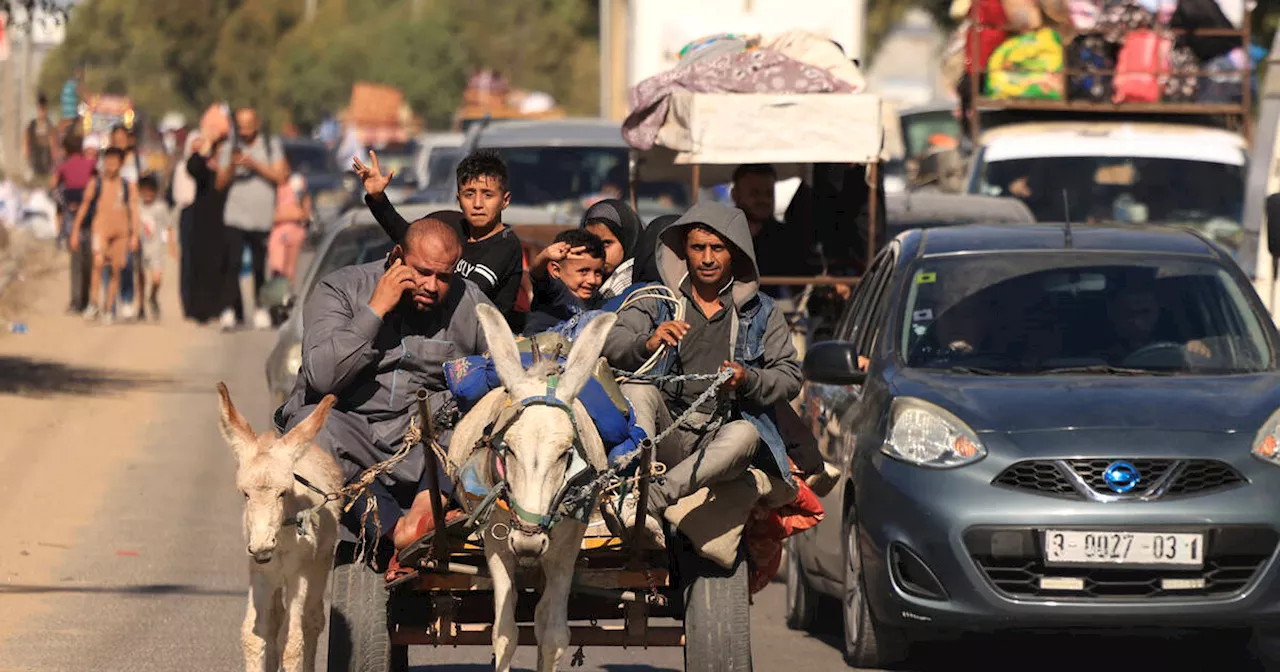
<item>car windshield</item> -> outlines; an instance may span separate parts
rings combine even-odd
[[[306,176],[322,174],[335,174],[339,172],[334,155],[322,144],[286,144],[284,148],[287,160],[291,169]]]
[[[366,263],[384,258],[391,250],[394,245],[379,227],[363,227],[349,228],[338,233],[319,260],[316,273],[312,276],[308,292],[312,289],[319,280],[336,270],[350,265]]]
[[[1092,252],[1071,254],[985,254],[923,259],[914,270],[902,306],[901,350],[908,367],[975,373],[1026,375],[1080,372],[1143,375],[1183,373],[1239,373],[1273,369],[1273,355],[1264,327],[1241,285],[1221,264],[1210,260]]]
[[[1013,196],[1024,200],[1039,222],[1145,223],[1182,225],[1196,228],[1236,256],[1243,241],[1242,217],[1245,171],[1243,166],[1224,163],[1164,158],[1101,157],[1039,157],[996,161],[984,164],[978,177],[977,193],[999,196]]]

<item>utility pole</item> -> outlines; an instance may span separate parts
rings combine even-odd
[[[304,22],[309,22],[314,20],[317,9],[317,0],[305,0],[304,11]]]

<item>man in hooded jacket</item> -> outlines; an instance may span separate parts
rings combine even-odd
[[[603,350],[612,365],[633,371],[665,345],[667,351],[651,374],[707,374],[731,367],[733,374],[712,400],[695,409],[690,421],[676,429],[658,448],[657,459],[668,466],[664,480],[650,489],[649,514],[660,515],[666,508],[703,487],[740,476],[752,463],[785,480],[791,479],[785,445],[777,429],[774,405],[794,398],[800,391],[802,376],[788,328],[772,299],[758,291],[758,271],[747,221],[741,210],[717,203],[698,204],[662,232],[656,255],[662,282],[684,301],[684,321],[673,320],[673,306],[668,301],[640,300],[620,312]],[[650,437],[670,424],[672,417],[688,409],[710,382],[690,382],[624,386],[636,413],[636,421]]]

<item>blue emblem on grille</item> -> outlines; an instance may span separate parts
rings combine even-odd
[[[1118,461],[1107,466],[1103,474],[1103,478],[1107,485],[1116,493],[1123,494],[1131,491],[1138,485],[1141,480],[1140,474],[1135,466],[1128,462]]]

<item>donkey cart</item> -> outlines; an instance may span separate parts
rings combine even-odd
[[[568,612],[573,667],[584,663],[583,646],[683,647],[687,671],[749,670],[751,666],[748,569],[743,550],[731,570],[698,555],[688,540],[668,526],[665,550],[644,541],[645,525],[624,530],[603,499],[592,516],[574,570]],[[437,500],[432,511],[437,530],[445,530],[405,565],[416,571],[388,582],[360,562],[340,561],[333,574],[329,667],[330,672],[378,672],[408,670],[408,646],[491,646],[495,628],[494,589],[481,544],[483,534],[499,542],[511,529],[504,521],[446,527],[445,513]],[[535,645],[534,610],[543,581],[541,569],[519,570],[515,577],[518,645]],[[652,451],[646,443],[635,454],[640,474],[652,473]],[[639,512],[646,510],[649,478],[635,478]],[[425,391],[419,393],[419,417],[430,418]],[[437,491],[437,476],[428,468],[428,486]],[[650,619],[673,619],[662,625],[652,625]],[[428,439],[422,449],[431,450]]]

